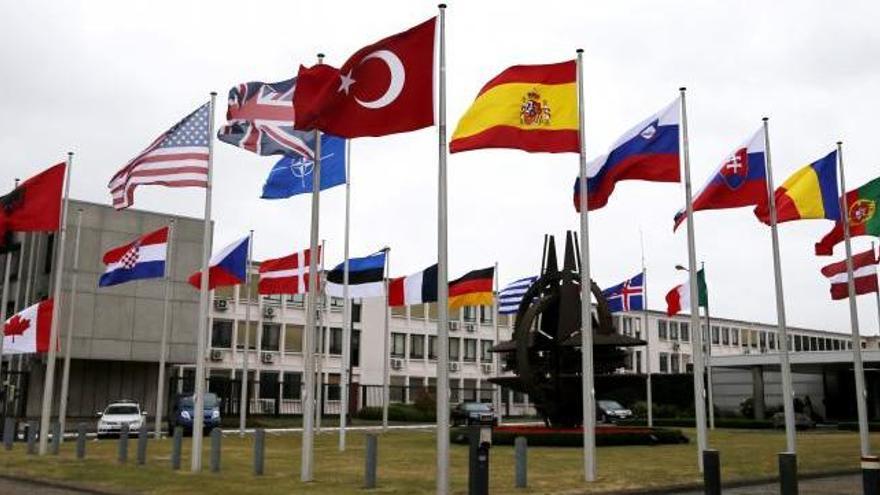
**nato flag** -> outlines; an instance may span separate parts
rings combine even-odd
[[[285,156],[274,165],[263,187],[262,199],[279,199],[288,198],[295,195],[312,192],[312,174],[314,163],[312,157],[294,156]],[[324,134],[321,139],[321,160],[320,189],[322,190],[345,183],[346,179],[345,161],[346,147],[346,140],[335,136]],[[310,149],[314,152],[314,133],[307,143]]]

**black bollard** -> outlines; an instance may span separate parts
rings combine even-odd
[[[876,495],[880,494],[880,457],[876,456],[861,456],[861,462],[863,481],[863,491],[864,495]]]
[[[38,426],[36,421],[30,421],[27,425],[26,437],[27,443],[27,453],[31,455],[37,454],[37,436]]]
[[[9,417],[5,419],[3,431],[3,440],[4,446],[6,451],[12,450],[13,446],[14,439],[15,433],[15,419]]]
[[[478,467],[477,462],[479,442],[479,436],[480,427],[476,425],[468,426],[469,453],[468,464],[468,493],[472,495],[476,493],[476,478]]]
[[[51,425],[52,434],[50,446],[50,453],[53,455],[58,455],[59,453],[61,440],[62,435],[60,422],[53,422]]]
[[[86,425],[83,423],[79,423],[77,427],[77,432],[76,455],[77,459],[84,459],[86,452]]]
[[[527,439],[524,437],[517,437],[515,440],[515,484],[516,488],[527,488]]]
[[[144,423],[138,432],[137,455],[137,465],[146,465],[147,454],[148,438],[149,434],[148,429]]]
[[[217,473],[220,471],[221,463],[221,451],[222,431],[218,426],[211,431],[211,455],[210,460],[211,472]]]
[[[778,454],[779,469],[780,477],[780,495],[798,495],[797,465],[797,458],[795,453],[791,452],[783,452]]]
[[[262,475],[264,472],[264,458],[265,436],[265,431],[262,427],[255,430],[254,443],[254,459],[253,470],[255,475]]]
[[[377,458],[378,452],[377,439],[377,435],[373,434],[366,434],[365,477],[364,487],[367,489],[372,489],[376,487]]]
[[[128,452],[129,428],[128,424],[123,424],[120,430],[118,442],[118,462],[123,464],[127,462]]]
[[[707,495],[721,495],[720,455],[718,451],[713,449],[708,449],[703,451],[703,461],[704,493]]]
[[[181,455],[183,436],[183,427],[177,426],[174,430],[172,444],[171,466],[173,470],[179,470],[181,466]]]

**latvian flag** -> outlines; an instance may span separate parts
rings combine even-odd
[[[139,279],[162,278],[165,274],[165,264],[167,256],[167,244],[169,228],[165,227],[147,234],[125,245],[114,248],[104,254],[103,262],[106,266],[104,274],[99,279],[99,287],[111,286]]]
[[[429,303],[437,301],[438,277],[438,267],[436,264],[420,272],[404,277],[395,278],[390,280],[389,285],[388,305],[392,307]]]
[[[310,249],[280,258],[266,260],[261,263],[259,269],[259,294],[263,295],[282,294],[300,294],[308,292],[310,257]],[[316,263],[320,263],[320,246],[318,252],[318,259]]]
[[[53,306],[53,299],[47,299],[29,307],[14,315],[5,322],[4,331],[3,354],[29,354],[47,352],[51,338],[51,330]]]
[[[852,256],[853,274],[856,295],[878,292],[877,271],[877,265],[878,261],[872,249]],[[846,264],[846,259],[826,266],[821,269],[822,274],[829,278],[831,285],[830,292],[833,300],[844,299],[848,297],[848,276]]]

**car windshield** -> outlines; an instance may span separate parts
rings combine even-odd
[[[597,402],[601,408],[608,410],[624,409],[624,407],[619,403],[615,401],[611,400],[601,400]]]
[[[106,415],[134,415],[139,414],[138,406],[134,405],[112,405],[107,407],[104,413]]]
[[[491,410],[488,404],[478,403],[463,403],[463,408],[468,411],[475,412],[487,412]]]
[[[204,408],[207,409],[218,407],[219,403],[216,395],[212,393],[209,393],[204,395]],[[181,399],[181,407],[194,408],[194,396],[189,396]]]

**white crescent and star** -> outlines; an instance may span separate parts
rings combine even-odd
[[[379,50],[369,54],[361,60],[359,65],[371,59],[378,59],[383,61],[389,69],[390,75],[390,79],[389,84],[383,95],[374,100],[364,101],[356,97],[354,98],[357,103],[366,108],[371,109],[377,109],[385,107],[392,103],[398,98],[402,91],[405,83],[405,70],[401,61],[397,55],[388,50]],[[340,73],[340,85],[338,91],[350,94],[350,88],[357,81],[352,76],[352,70],[349,70],[347,74]]]

